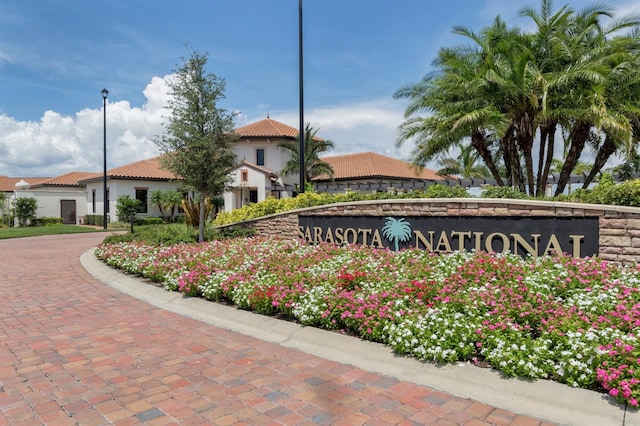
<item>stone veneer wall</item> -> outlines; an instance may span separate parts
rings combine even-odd
[[[298,238],[298,215],[349,216],[478,216],[505,216],[516,217],[539,216],[572,217],[599,217],[599,258],[622,264],[629,264],[640,260],[640,208],[632,207],[522,200],[488,199],[409,199],[362,201],[325,205],[296,210],[272,215],[255,220],[243,222],[241,226],[254,226],[258,235]],[[239,226],[235,224],[224,227]]]

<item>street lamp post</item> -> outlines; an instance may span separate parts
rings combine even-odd
[[[304,103],[303,64],[303,1],[299,0],[299,78],[299,163],[300,171],[299,175],[300,185],[299,192],[304,194],[305,188],[305,153],[304,146],[305,142],[304,125]]]
[[[108,204],[107,189],[107,154],[106,149],[107,145],[106,140],[106,107],[108,92],[106,88],[101,91],[103,99],[103,229],[107,230],[107,208]]]

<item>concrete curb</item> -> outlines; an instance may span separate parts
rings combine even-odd
[[[82,254],[80,260],[83,267],[99,281],[137,299],[166,310],[215,326],[338,362],[443,391],[459,397],[470,399],[515,413],[530,416],[561,425],[597,426],[608,425],[640,426],[640,411],[625,408],[606,395],[549,381],[530,381],[504,378],[494,370],[478,368],[466,363],[451,365],[437,365],[399,356],[383,345],[311,327],[304,327],[294,323],[260,315],[197,298],[189,298],[146,283],[134,277],[123,274],[96,259],[92,249]]]

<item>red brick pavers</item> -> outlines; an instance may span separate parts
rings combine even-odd
[[[330,425],[543,425],[542,421],[518,415],[431,389],[323,359],[218,328],[159,309],[122,294],[92,278],[80,265],[79,255],[101,241],[105,233],[30,238],[0,241],[0,425],[169,425],[234,425],[245,424]]]

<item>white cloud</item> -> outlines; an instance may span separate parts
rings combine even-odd
[[[52,111],[46,111],[40,121],[22,122],[0,113],[0,175],[17,176],[55,176],[72,171],[101,171],[103,158],[103,109],[82,109],[73,116],[64,116]],[[370,151],[397,158],[408,159],[412,146],[408,143],[399,148],[395,147],[396,131],[403,119],[404,106],[390,98],[309,109],[305,111],[305,122],[310,122],[313,127],[319,130],[318,135],[335,143],[334,155]],[[165,78],[153,77],[143,91],[146,101],[141,107],[131,107],[128,101],[107,102],[107,143],[108,169],[158,155],[158,150],[153,139],[163,131],[162,122],[169,112],[164,108],[168,96]],[[273,114],[272,118],[294,127],[298,125],[298,110]],[[235,118],[238,126],[262,119],[258,117],[251,119],[243,114]]]
[[[18,121],[4,114],[0,114],[0,175],[17,176],[55,176],[72,171],[101,171],[103,162],[103,109],[84,109],[72,116],[64,116],[52,111],[46,111],[40,121]],[[163,78],[154,77],[142,92],[148,101],[140,108],[132,108],[127,100],[107,104],[107,147],[108,169],[157,155],[158,149],[154,142],[155,137],[162,132],[162,116],[167,114],[164,109],[167,93]]]
[[[398,126],[404,121],[404,107],[400,102],[389,99],[380,99],[355,103],[315,108],[305,111],[304,121],[311,124],[314,129],[318,129],[318,136],[334,141],[335,149],[328,155],[336,155],[370,151],[396,158],[407,159],[413,146],[409,143],[405,143],[399,148],[395,147]],[[272,118],[297,128],[299,122],[298,111],[273,115]]]

